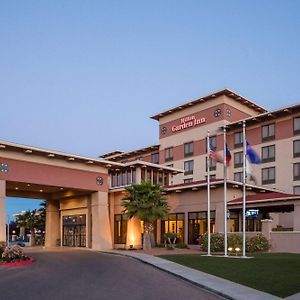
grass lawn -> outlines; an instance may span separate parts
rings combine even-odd
[[[250,255],[255,257],[251,259],[240,259],[216,257],[206,257],[199,254],[177,255],[162,255],[160,257],[195,269],[227,279],[277,296],[282,297],[286,297],[300,292],[300,254],[273,253],[271,253]]]

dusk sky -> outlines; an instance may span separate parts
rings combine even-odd
[[[298,92],[300,73],[300,32],[300,1],[143,1],[0,1],[0,83],[1,114],[0,123],[0,139],[88,156],[96,156],[112,150],[130,150],[158,143],[158,124],[150,116],[171,107],[226,87],[269,109],[273,109],[299,102]],[[7,205],[10,212],[36,206],[36,202],[26,201],[25,207],[8,199]]]

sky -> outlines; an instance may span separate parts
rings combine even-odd
[[[149,1],[91,1],[62,0],[40,1],[0,1],[0,100],[1,106],[0,139],[33,146],[63,151],[80,155],[95,156],[114,150],[131,150],[158,143],[158,124],[150,116],[174,106],[227,87],[270,110],[299,102],[298,92],[300,73],[300,20],[299,15],[300,1],[295,0],[277,1],[260,0],[244,1],[200,1],[155,0]],[[8,210],[25,208],[20,205],[12,205],[13,201],[8,201]],[[28,208],[36,206],[36,201],[23,200]]]

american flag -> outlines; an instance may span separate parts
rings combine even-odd
[[[215,148],[214,146],[210,144],[209,149],[209,157],[213,160],[220,163],[223,163],[223,160],[221,156],[217,154],[216,150],[216,146]]]

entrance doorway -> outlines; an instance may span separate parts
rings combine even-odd
[[[80,215],[74,215],[64,216],[63,219],[63,246],[74,247],[86,247],[86,215],[82,214]]]

